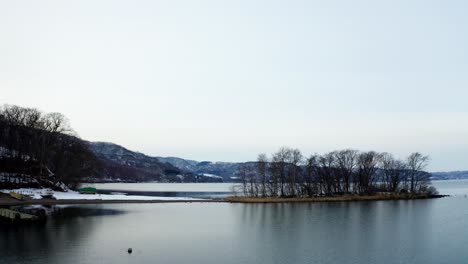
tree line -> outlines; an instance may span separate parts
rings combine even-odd
[[[364,152],[350,149],[335,151],[321,155],[315,154],[305,158],[299,149],[283,147],[269,157],[265,154],[259,154],[256,162],[246,163],[239,167],[237,175],[241,181],[241,190],[243,195],[251,197],[312,197],[350,194],[369,195],[381,192],[392,193],[409,193],[413,194],[428,193],[433,194],[437,191],[430,184],[430,174],[424,171],[428,164],[429,157],[417,152],[411,154],[404,160],[397,160],[392,154],[369,151]]]
[[[27,108],[11,105],[2,105],[0,109],[0,170],[3,176],[1,180],[3,186],[16,182],[11,178],[21,178],[21,182],[53,185],[60,182],[72,185],[77,184],[82,176],[92,174],[98,165],[98,160],[82,140],[78,138],[70,126],[66,117],[59,113],[44,113],[34,108]]]

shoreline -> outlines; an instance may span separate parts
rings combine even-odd
[[[448,197],[450,195],[433,195],[421,194],[417,195],[403,194],[378,194],[374,195],[350,195],[327,197],[294,198],[287,198],[277,197],[273,198],[269,197],[268,198],[256,197],[228,197],[223,200],[232,203],[309,203],[332,202],[348,202],[371,201],[380,201],[403,200],[411,200],[434,199]]]
[[[126,200],[118,199],[120,200],[84,199],[66,199],[62,200],[48,199],[33,199],[21,201],[12,198],[4,194],[0,194],[0,206],[42,205],[69,205],[92,204],[138,204],[161,203],[244,203],[255,204],[278,203],[310,203],[333,202],[348,202],[371,201],[411,200],[434,199],[446,197],[450,195],[410,195],[406,194],[388,195],[371,195],[367,196],[359,195],[353,195],[330,197],[297,198],[272,198],[238,197],[230,197],[215,199],[203,199],[159,200],[155,199],[151,200]]]
[[[182,203],[205,202],[220,202],[220,200],[212,199],[208,199],[204,200],[200,199],[191,199],[169,200],[160,199],[160,200],[155,199],[149,200],[122,199],[109,200],[97,199],[62,199],[60,200],[47,198],[37,199],[17,200],[12,198],[7,195],[0,193],[0,206],[10,206],[33,205],[65,205],[94,204],[126,204],[149,203]]]

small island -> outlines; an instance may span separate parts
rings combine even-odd
[[[228,197],[224,199],[226,202],[235,203],[306,203],[329,202],[346,202],[369,201],[374,201],[397,200],[407,200],[430,199],[447,197],[449,195],[429,194],[414,194],[416,195],[408,194],[376,194],[374,195],[346,195],[336,196],[310,197],[292,198],[270,197]]]
[[[256,162],[247,163],[239,168],[238,176],[241,181],[240,196],[228,197],[225,201],[241,203],[272,203],[295,202],[323,202],[348,201],[399,200],[424,199],[444,197],[431,185],[430,173],[424,171],[428,164],[429,157],[417,152],[411,154],[404,160],[395,159],[392,154],[372,151],[363,152],[349,149],[331,152],[321,155],[315,154],[305,159],[300,150],[283,147],[268,159],[266,154],[260,154]]]

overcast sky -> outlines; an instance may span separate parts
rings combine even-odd
[[[345,148],[394,152],[397,157],[403,157],[416,150],[431,156],[430,171],[468,169],[468,2],[451,0],[429,1],[396,0],[388,1],[364,0],[289,1],[257,0],[224,1],[220,0],[114,1],[30,1],[0,1],[0,102],[38,108],[47,112],[61,112],[69,118],[73,128],[86,140],[115,142],[130,149],[157,156],[177,156],[196,160],[237,161],[253,160],[261,152],[271,153],[284,145],[299,148],[307,155]]]

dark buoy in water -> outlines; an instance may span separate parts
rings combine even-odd
[[[132,254],[133,251],[132,248],[128,248],[128,254]]]

